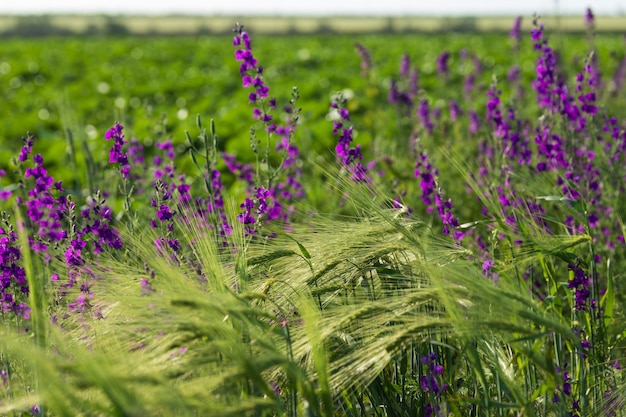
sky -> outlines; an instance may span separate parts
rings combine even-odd
[[[558,14],[582,15],[589,5],[596,15],[617,15],[626,13],[626,0],[438,0],[154,0],[144,1],[122,0],[0,0],[0,14],[30,14],[49,13],[166,14],[171,13],[212,15],[216,14],[233,15],[261,14],[278,15],[423,15],[531,15],[536,12],[541,15]]]

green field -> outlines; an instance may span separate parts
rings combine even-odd
[[[57,148],[54,158],[63,158],[64,140],[69,128],[77,139],[86,140],[97,149],[105,130],[116,120],[128,125],[128,134],[144,141],[154,141],[157,135],[171,136],[175,143],[185,143],[185,132],[194,130],[196,115],[217,120],[220,149],[248,154],[247,127],[240,122],[248,118],[248,107],[236,76],[237,67],[227,46],[231,35],[189,37],[145,37],[6,39],[0,52],[1,113],[9,116],[0,127],[1,157],[6,158],[20,146],[19,138],[29,131]],[[326,118],[330,94],[346,89],[357,92],[351,103],[358,115],[368,115],[378,105],[371,95],[382,99],[388,90],[390,78],[397,74],[400,55],[409,53],[420,72],[420,83],[428,97],[445,101],[462,98],[461,90],[449,90],[449,84],[458,85],[473,69],[473,63],[458,56],[462,49],[480,57],[484,69],[476,80],[478,101],[484,100],[479,91],[486,92],[494,76],[503,78],[511,65],[520,65],[525,81],[534,76],[534,54],[530,47],[523,47],[518,54],[509,53],[511,41],[501,34],[452,34],[350,35],[259,36],[256,46],[260,54],[268,57],[263,64],[274,95],[285,101],[294,85],[300,88],[303,123],[308,127],[298,141],[320,153],[334,146]],[[608,75],[614,72],[623,54],[621,37],[604,35],[596,40],[596,48]],[[554,39],[562,48],[564,62],[581,61],[586,42],[583,35],[562,36],[555,34]],[[361,65],[353,46],[357,41],[370,48],[375,64],[374,83],[353,75]],[[436,58],[444,49],[450,53],[451,80],[447,86],[439,82],[435,69]],[[366,143],[375,134],[388,134],[364,130]]]
[[[408,19],[248,20],[227,35],[224,19],[207,29],[205,20],[123,18],[72,22],[83,36],[5,37],[0,48],[0,304],[0,416],[425,417],[609,417],[626,415],[626,224],[626,56],[623,36],[590,15],[574,24],[565,17],[533,25],[528,18],[514,37],[501,19],[431,20],[432,26]],[[30,36],[70,24],[59,17],[26,22]],[[165,36],[186,23],[192,36]],[[5,34],[16,24],[4,20]]]

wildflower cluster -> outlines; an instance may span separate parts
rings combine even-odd
[[[151,228],[160,230],[161,234],[156,238],[154,244],[160,254],[170,253],[173,258],[180,249],[180,244],[174,233],[174,223],[175,217],[183,207],[189,206],[191,202],[190,185],[186,183],[186,176],[177,172],[174,162],[176,157],[176,153],[171,138],[155,143],[155,145],[161,152],[153,157],[154,170],[152,187],[155,196],[151,200],[151,205],[154,209],[156,217],[151,220]]]
[[[234,29],[235,34],[233,44],[236,48],[235,59],[240,62],[240,72],[243,87],[254,89],[248,95],[249,103],[253,105],[252,117],[260,121],[267,136],[267,144],[261,161],[258,160],[259,143],[256,139],[256,129],[252,128],[251,146],[257,157],[257,164],[263,164],[267,173],[262,177],[258,166],[254,178],[252,174],[253,170],[250,165],[237,163],[232,155],[223,155],[229,169],[248,184],[247,191],[248,195],[241,205],[242,212],[238,216],[238,220],[243,223],[247,234],[252,235],[262,219],[266,221],[280,220],[287,225],[295,209],[292,203],[304,195],[300,180],[302,173],[300,162],[300,151],[293,141],[298,123],[300,110],[296,105],[299,98],[298,89],[294,88],[291,99],[284,109],[286,116],[286,124],[277,123],[271,112],[277,109],[277,99],[269,96],[269,90],[263,78],[263,67],[259,65],[252,51],[252,46],[249,34],[244,30],[242,25],[237,24]],[[273,149],[281,158],[276,168],[270,168],[273,157],[270,152],[270,144],[273,137],[277,138]]]
[[[441,398],[448,389],[448,385],[442,382],[442,377],[444,370],[443,366],[438,363],[438,355],[432,352],[421,358],[421,362],[424,366],[425,373],[420,378],[420,386],[424,393],[428,395],[430,401],[424,406],[425,416],[432,417],[440,415],[443,410],[440,404]]]
[[[105,140],[113,140],[113,145],[109,154],[109,163],[119,163],[120,171],[124,178],[128,178],[129,176],[130,167],[127,153],[123,151],[123,146],[127,143],[124,139],[123,128],[118,122],[113,127],[108,130],[105,135]]]
[[[420,123],[424,130],[429,134],[433,134],[435,125],[432,119],[430,105],[427,99],[422,99],[419,104],[417,112],[418,118],[419,116]]]
[[[17,197],[18,204],[24,204],[27,216],[35,230],[35,236],[29,236],[31,248],[37,253],[46,253],[50,246],[60,242],[67,238],[67,233],[64,229],[62,221],[65,216],[64,211],[67,205],[63,187],[61,181],[55,182],[53,177],[49,175],[44,165],[44,158],[40,153],[32,157],[35,167],[26,167],[24,171],[24,179],[31,184],[24,182],[23,186],[26,190],[26,195]],[[23,138],[24,144],[19,155],[19,161],[22,165],[29,161],[32,153],[33,137]]]
[[[25,271],[21,264],[22,256],[19,247],[19,239],[8,219],[3,212],[2,224],[0,227],[0,301],[3,312],[11,312],[28,320],[30,310],[24,301],[28,296],[29,292],[29,288],[27,284]]]
[[[505,72],[506,78],[493,80],[490,85],[480,82],[485,67],[476,55],[465,49],[460,53],[460,61],[467,66],[460,72],[466,77],[462,97],[450,91],[448,98],[433,98],[425,78],[420,90],[408,88],[411,60],[407,54],[401,57],[400,76],[391,80],[386,100],[396,107],[402,123],[408,128],[399,139],[409,138],[415,159],[414,176],[420,182],[416,193],[405,195],[408,201],[421,199],[427,215],[433,213],[441,220],[443,233],[453,235],[459,243],[469,233],[475,238],[475,242],[463,242],[475,248],[472,258],[481,269],[483,275],[496,283],[515,277],[526,284],[530,293],[545,301],[560,297],[575,318],[569,326],[580,339],[580,345],[570,350],[581,359],[581,366],[604,366],[601,358],[607,358],[606,346],[591,342],[605,338],[608,320],[604,309],[609,301],[606,276],[598,271],[599,261],[613,252],[617,244],[624,244],[623,227],[613,216],[617,213],[623,214],[623,208],[609,193],[623,192],[624,171],[615,164],[623,162],[625,131],[620,118],[609,115],[600,102],[603,85],[597,51],[591,48],[573,77],[567,77],[559,53],[549,43],[542,24],[536,18],[530,36],[537,58],[533,80],[528,91],[523,82],[524,74],[518,61]],[[467,159],[476,158],[476,169],[466,174],[481,201],[484,221],[462,231],[454,214],[452,200],[445,197],[439,184],[440,171],[433,166],[437,146],[448,146],[451,121],[455,126],[464,123],[478,147]],[[566,285],[546,284],[536,277],[535,267],[531,265],[514,274],[502,267],[501,257],[508,260],[509,255],[503,248],[522,254],[535,236],[553,236],[560,233],[589,239],[594,250],[600,242],[606,248],[588,255],[591,260],[586,263],[568,253],[558,270],[569,277]],[[568,397],[567,410],[571,415],[584,415],[584,408],[572,394],[572,384],[579,384],[572,372],[563,374],[563,382],[557,389],[559,396]],[[454,72],[453,55],[444,50],[435,61],[436,76],[448,83]],[[346,161],[363,160],[366,149],[350,148],[352,135],[349,140],[339,140],[337,154],[347,156]],[[542,196],[518,181],[533,176],[553,187],[555,195]],[[510,33],[514,52],[521,48],[521,18],[517,18]],[[585,21],[590,33],[596,29],[593,15],[589,10]],[[622,81],[626,73],[618,60],[616,75]],[[391,155],[386,158],[391,169],[399,155]],[[446,103],[448,110],[448,121],[440,114]],[[473,107],[479,96],[485,107]],[[392,182],[386,188],[395,192],[397,184]],[[546,277],[555,273],[548,266]],[[414,81],[416,86],[419,75],[415,70]],[[525,106],[529,98],[537,103]]]
[[[584,311],[591,307],[597,307],[597,301],[590,298],[591,296],[591,279],[579,265],[569,264],[568,268],[571,272],[571,277],[568,283],[568,288],[574,292],[575,309],[579,311]]]
[[[423,203],[426,207],[426,213],[432,212],[434,208],[433,204],[435,195],[437,190],[436,178],[440,172],[431,164],[426,154],[422,151],[418,156],[415,167],[414,176],[420,180],[421,198]]]
[[[452,213],[453,206],[451,198],[444,199],[443,194],[441,189],[438,189],[435,195],[435,205],[440,218],[443,224],[442,234],[452,235],[455,240],[459,241],[463,239],[464,233],[458,229],[459,225],[458,219]]]
[[[23,138],[24,145],[15,161],[17,174],[23,176],[18,185],[19,192],[16,196],[16,203],[25,209],[25,224],[19,225],[27,233],[30,249],[39,256],[46,271],[55,271],[47,274],[55,291],[57,305],[65,305],[71,311],[86,312],[89,306],[87,300],[91,295],[91,288],[96,278],[89,265],[89,258],[104,252],[107,248],[118,250],[123,247],[118,231],[112,226],[113,218],[112,210],[99,192],[87,198],[80,210],[73,197],[66,192],[61,181],[56,181],[48,172],[42,154],[33,154],[34,136]],[[24,268],[20,263],[22,259],[21,249],[14,226],[7,215],[3,214],[3,224],[0,231],[1,279],[3,309],[27,319],[30,309],[25,302],[29,294]],[[117,124],[107,139],[115,138],[116,144],[111,152],[114,162],[126,165],[121,149],[121,127]],[[79,295],[75,300],[66,299],[73,287],[78,287]],[[57,259],[62,261],[64,266],[61,271],[56,264]],[[60,279],[62,275],[66,276],[65,280]]]
[[[573,380],[567,370],[564,370],[560,376],[562,377],[562,382],[556,386],[556,390],[552,398],[552,403],[559,403],[565,399],[569,400],[571,404],[567,405],[571,408],[568,415],[572,417],[580,417],[581,410],[579,401],[572,399],[572,384]],[[560,369],[557,369],[557,373],[561,371]]]
[[[513,163],[517,163],[520,165],[530,165],[532,158],[532,154],[528,137],[521,130],[521,121],[516,120],[515,110],[511,107],[506,112],[506,117],[501,106],[500,92],[495,85],[487,93],[488,99],[487,104],[486,121],[492,125],[494,137],[501,142],[502,149],[501,153]]]
[[[358,182],[368,182],[369,178],[367,174],[367,169],[361,163],[363,157],[360,144],[355,147],[351,147],[353,139],[353,127],[350,121],[349,111],[346,107],[347,100],[341,95],[338,95],[331,104],[331,110],[335,111],[338,117],[333,122],[333,134],[338,137],[338,141],[335,150],[342,167],[348,171],[352,180]]]
[[[412,113],[415,99],[418,95],[419,83],[419,73],[417,68],[411,68],[410,56],[408,54],[404,54],[401,61],[400,70],[400,79],[398,80],[392,77],[388,96],[388,100],[390,104],[397,106],[404,115],[408,116]]]
[[[449,52],[445,51],[441,53],[437,59],[436,66],[437,71],[446,81],[449,75],[449,68],[448,63],[450,56]]]

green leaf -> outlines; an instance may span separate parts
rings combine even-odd
[[[297,244],[301,252],[303,257],[307,259],[311,259],[311,255],[310,254],[304,246],[297,240],[291,236],[286,234],[283,234],[284,236],[293,241]]]
[[[289,250],[278,250],[267,254],[252,258],[248,261],[248,265],[256,265],[261,264],[277,259],[290,256],[297,255],[295,251]]]

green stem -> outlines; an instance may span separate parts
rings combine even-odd
[[[35,344],[37,348],[42,350],[46,348],[46,324],[44,312],[44,287],[43,276],[37,272],[33,262],[27,230],[25,227],[24,218],[19,206],[16,204],[14,208],[17,218],[17,231],[21,245],[21,250],[26,278],[29,288],[29,293],[31,313],[31,318],[33,326]],[[35,368],[35,386],[36,392],[39,392],[39,387],[45,384],[39,371]],[[43,403],[39,408],[42,416],[46,415]]]

